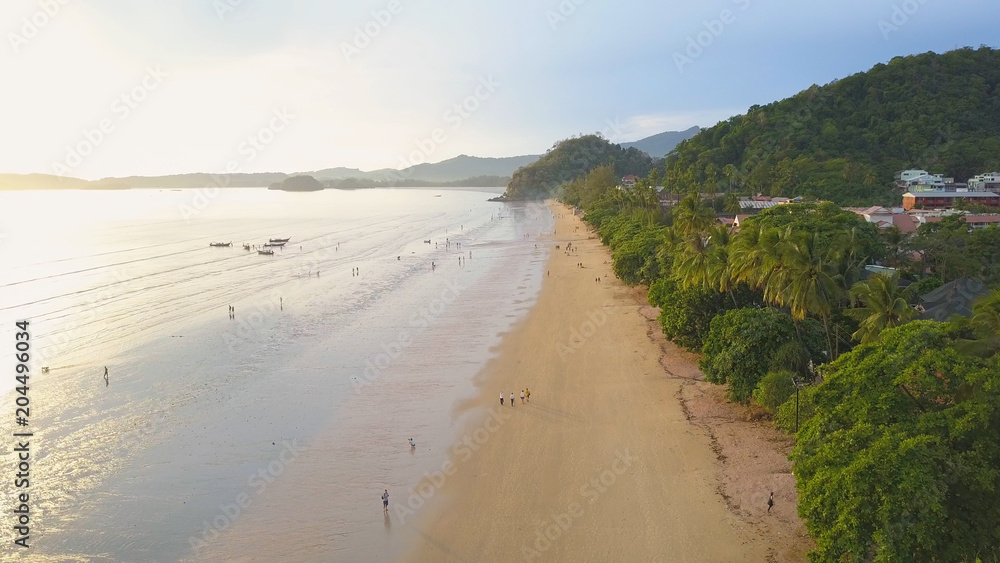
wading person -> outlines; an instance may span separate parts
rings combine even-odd
[[[385,514],[388,514],[389,495],[388,494],[387,490],[385,490],[384,493],[381,498],[382,498],[383,504],[383,509]]]
[[[104,370],[104,378],[106,383],[106,387],[110,386],[109,385],[109,374],[108,369],[105,365]]]

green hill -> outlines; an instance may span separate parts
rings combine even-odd
[[[733,190],[787,196],[811,195],[841,204],[898,203],[893,181],[897,171],[916,167],[963,181],[979,173],[1000,169],[1000,51],[984,47],[896,58],[869,70],[820,87],[814,86],[789,99],[763,106],[752,106],[746,115],[735,116],[683,142],[667,157],[666,178],[672,189]]]
[[[613,163],[616,175],[620,177],[629,174],[646,176],[654,165],[652,158],[641,150],[634,148],[623,149],[620,145],[614,144],[597,135],[586,135],[579,137],[560,141],[536,162],[520,168],[515,172],[504,195],[506,199],[518,200],[543,198],[549,196],[556,187],[586,174],[596,167]]]

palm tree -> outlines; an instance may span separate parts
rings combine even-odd
[[[859,329],[851,336],[863,345],[877,341],[884,330],[903,325],[913,319],[917,314],[916,310],[909,305],[914,293],[914,286],[901,288],[898,283],[898,274],[889,275],[880,273],[874,275],[866,282],[857,283],[851,290],[851,295],[864,306],[846,310],[845,313],[859,322]]]
[[[728,183],[728,187],[731,192],[734,184],[738,174],[736,167],[732,164],[727,164],[723,169],[723,176],[727,179]]]
[[[811,314],[821,318],[827,336],[829,360],[835,360],[829,324],[829,319],[835,306],[840,302],[843,292],[837,281],[838,272],[834,263],[821,253],[821,245],[819,233],[785,236],[781,243],[781,257],[782,267],[777,276],[772,275],[765,290],[765,298],[782,306],[788,307],[794,320],[802,320]]]
[[[691,233],[685,238],[685,242],[675,257],[673,272],[681,287],[687,289],[696,287],[706,289],[710,288],[710,270],[712,263],[712,253],[709,238],[705,237],[698,233]]]
[[[715,214],[712,208],[704,204],[696,194],[691,194],[683,199],[674,209],[674,223],[680,230],[683,235],[687,236],[695,234],[699,235],[707,231],[715,222]]]
[[[725,200],[724,208],[726,213],[734,215],[734,216],[739,214],[741,210],[739,197],[734,193],[731,192],[726,195]]]

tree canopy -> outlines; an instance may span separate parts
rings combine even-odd
[[[947,324],[919,321],[886,331],[877,343],[859,346],[824,369],[825,379],[812,396],[816,414],[803,424],[793,453],[800,496],[799,512],[818,545],[811,558],[818,561],[973,561],[1000,557],[1000,368],[995,361],[963,355],[952,349],[953,336]]]
[[[975,50],[967,48],[941,54],[932,53],[903,57],[823,86],[813,86],[791,98],[763,106],[753,106],[747,113],[722,122],[679,144],[667,158],[666,178],[682,192],[712,181],[747,192],[793,197],[803,195],[833,201],[841,205],[892,204],[899,202],[892,190],[895,171],[918,167],[964,180],[979,173],[1000,169],[1000,51],[984,47]],[[720,170],[725,172],[725,182],[716,176]]]

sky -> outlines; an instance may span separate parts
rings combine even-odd
[[[980,0],[658,0],[510,0],[485,2],[413,0],[169,0],[5,0],[0,7],[1,94],[0,173],[47,173],[86,178],[202,172],[299,172],[339,166],[369,170],[440,161],[462,154],[496,157],[543,153],[561,139],[598,131],[614,142],[634,141],[657,132],[709,126],[758,104],[766,104],[904,55],[996,44],[1000,3]]]

